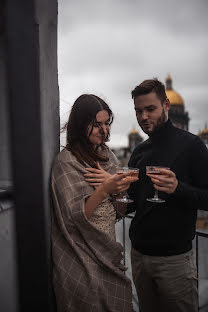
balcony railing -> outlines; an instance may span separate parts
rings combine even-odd
[[[208,291],[208,270],[206,269],[208,266],[208,232],[200,231],[199,228],[196,232],[195,243],[196,261],[197,271],[198,280],[199,300],[199,311],[202,312],[207,312],[208,310],[208,295],[207,297]],[[206,239],[206,243],[200,248],[200,238],[202,239]],[[200,258],[203,257],[202,259]],[[200,264],[201,261],[201,265]],[[201,266],[201,270],[200,269]]]

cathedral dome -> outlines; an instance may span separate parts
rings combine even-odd
[[[134,134],[139,134],[135,127],[134,125],[130,133],[129,134],[129,135]]]
[[[182,98],[176,91],[172,90],[166,90],[166,94],[172,106],[173,105],[184,105],[183,99]]]
[[[172,106],[173,105],[180,105],[184,106],[184,102],[182,97],[174,90],[173,91],[172,84],[172,80],[169,74],[168,77],[166,79],[166,93],[167,97],[169,100]]]

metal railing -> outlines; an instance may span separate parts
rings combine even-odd
[[[199,236],[202,237],[208,238],[208,233],[200,232],[201,231],[196,231],[196,259],[197,273],[198,276],[198,268],[199,264],[198,257],[199,259],[198,253],[199,247],[198,247],[199,245],[198,244]],[[125,218],[122,218],[123,226],[123,241],[124,257],[124,266],[125,264],[125,254],[126,248],[125,243],[126,245],[126,240],[125,235],[126,231]],[[132,215],[128,215],[128,219],[129,218],[133,219],[134,216]]]
[[[198,279],[197,280],[197,286],[199,290],[199,237],[203,237],[207,239],[208,239],[208,233],[200,232],[201,231],[196,231],[196,235],[195,239],[196,245],[195,244],[196,255],[196,259],[197,275]],[[200,307],[198,307],[198,311],[200,311]]]
[[[208,239],[208,233],[202,232],[198,230],[196,230],[195,247],[196,262],[197,272],[197,276],[199,276],[199,237],[203,237],[207,239]],[[122,218],[122,221],[121,219],[123,230],[122,229],[123,235],[122,240],[123,242],[123,262],[125,266],[126,264],[126,221],[125,223],[126,218]],[[131,214],[127,217],[132,219],[134,216],[135,215]],[[197,282],[198,284],[198,281]]]
[[[199,261],[199,257],[198,252],[199,248],[199,244],[198,240],[199,242],[199,237],[203,237],[208,238],[208,233],[207,233],[196,231],[196,258],[197,274],[198,277],[199,273],[198,275]]]

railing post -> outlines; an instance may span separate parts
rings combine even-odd
[[[196,259],[197,275],[197,285],[199,291],[199,237],[201,237],[208,238],[208,233],[200,232],[196,232]],[[199,312],[199,308],[198,306],[198,310]]]
[[[125,218],[122,218],[123,222],[123,257],[124,261],[123,259],[124,265],[126,265],[126,253],[125,238]]]
[[[197,274],[197,290],[199,290],[199,284],[198,269],[198,234],[196,231],[196,260]],[[199,303],[198,305],[198,312],[199,310]]]

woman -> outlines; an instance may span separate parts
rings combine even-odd
[[[53,201],[52,236],[53,270],[53,280],[58,312],[107,311],[113,312],[118,311],[132,311],[132,303],[131,282],[124,274],[125,267],[121,264],[123,247],[115,239],[115,213],[110,194],[118,193],[128,189],[130,183],[122,179],[128,174],[116,175],[115,170],[117,161],[114,155],[105,144],[109,137],[110,126],[113,120],[113,115],[107,104],[97,96],[84,94],[76,100],[72,108],[67,125],[67,145],[58,155],[54,162],[52,170],[52,189]],[[96,168],[102,172],[101,180],[95,188],[85,180],[86,168]]]

